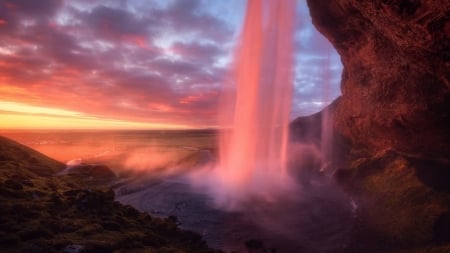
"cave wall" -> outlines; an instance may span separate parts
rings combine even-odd
[[[450,158],[450,53],[450,0],[377,0],[371,1],[349,0],[307,0],[313,22],[317,29],[329,39],[340,55],[344,66],[341,84],[342,96],[334,114],[334,122],[336,130],[357,145],[362,145],[374,150],[392,150],[410,156],[432,158],[448,162]]]

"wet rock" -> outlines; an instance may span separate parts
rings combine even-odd
[[[73,244],[71,245],[66,245],[68,246],[64,247],[63,252],[66,253],[79,253],[84,252],[82,251],[86,248],[82,245]]]

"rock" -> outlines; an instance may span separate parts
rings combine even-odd
[[[83,252],[83,251],[85,247],[82,245],[78,245],[75,244],[71,245],[66,245],[68,246],[64,247],[63,252],[66,253],[79,253]]]
[[[308,0],[312,20],[317,29],[329,39],[340,55],[344,66],[341,85],[342,97],[338,103],[334,117],[336,129],[355,144],[364,145],[375,151],[390,149],[412,156],[439,159],[449,161],[450,153],[450,74],[449,66],[450,52],[450,26],[449,17],[450,2],[445,0],[395,0],[391,1],[383,0],[370,1],[348,0]]]
[[[437,243],[442,244],[450,243],[450,212],[448,211],[439,216],[439,217],[436,221],[433,228],[434,232],[434,238],[433,238]]]
[[[30,187],[33,187],[34,185],[30,180],[28,177],[18,174],[11,176],[10,179],[22,185]]]
[[[39,238],[51,238],[52,236],[46,229],[39,227],[35,227],[37,228],[25,228],[21,230],[18,234],[22,241],[23,240],[29,240]]]
[[[96,179],[110,179],[115,178],[115,175],[109,167],[104,165],[103,165],[81,164],[80,165],[74,166],[70,169],[69,173],[72,173],[83,174]]]
[[[11,234],[3,233],[4,232],[0,233],[0,245],[1,245],[11,246],[19,244],[20,240],[20,238],[15,234]]]
[[[348,0],[307,0],[313,24],[334,46],[340,55],[344,67],[341,84],[342,96],[337,102],[332,113],[335,132],[350,142],[345,169],[339,169],[335,177],[350,195],[356,198],[358,205],[357,220],[351,244],[352,252],[447,252],[449,248],[439,251],[440,244],[448,246],[450,241],[449,211],[450,189],[448,182],[450,178],[450,73],[450,2],[443,0],[378,0],[370,1]],[[317,138],[318,131],[311,138]]]
[[[102,178],[114,178],[115,176],[115,175],[109,167],[104,165],[93,165],[91,171],[91,175],[95,177]]]
[[[67,197],[74,197],[79,193],[83,191],[79,189],[70,189],[72,190],[68,190],[64,192],[63,191],[63,195]]]
[[[9,158],[11,157],[9,157],[5,155],[0,153],[0,162],[4,162],[12,160]]]
[[[293,142],[298,142],[302,144],[300,152],[295,152],[301,165],[294,164],[294,168],[315,168],[320,169],[321,164],[320,162],[322,154],[320,154],[322,144],[329,145],[330,154],[324,159],[331,163],[333,167],[340,167],[345,162],[346,156],[349,152],[350,146],[347,139],[334,129],[332,125],[333,119],[323,121],[323,118],[335,113],[337,105],[339,104],[340,98],[338,98],[320,112],[307,116],[299,117],[290,123],[290,137]],[[329,131],[329,140],[322,142],[322,134]],[[322,131],[324,127],[329,127],[329,130]],[[323,122],[324,122],[331,125],[324,125]],[[290,151],[294,151],[292,147]]]
[[[97,190],[93,191],[87,190],[80,190],[75,197],[71,199],[79,211],[88,212],[107,212],[112,207],[114,200],[114,192],[111,190],[105,192]]]
[[[105,230],[116,231],[120,231],[121,229],[120,225],[115,222],[102,222],[101,225]]]
[[[23,188],[23,186],[19,183],[14,180],[10,179],[7,179],[4,183],[5,186],[10,189],[15,190],[22,190]]]

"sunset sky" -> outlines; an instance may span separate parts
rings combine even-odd
[[[245,1],[241,0],[128,0],[106,1],[94,0],[0,0],[0,128],[7,129],[38,128],[104,128],[125,129],[174,128],[203,128],[216,126],[217,108],[222,85],[231,81],[233,50],[238,39],[245,9]],[[295,92],[292,104],[292,118],[316,112],[339,94],[341,67],[339,57],[326,40],[312,26],[305,1],[299,0],[295,40]],[[331,76],[329,101],[323,101],[323,83],[327,83],[324,76]]]

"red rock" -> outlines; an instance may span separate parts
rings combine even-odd
[[[335,113],[335,129],[356,144],[361,144],[375,150],[391,149],[409,156],[425,157],[444,160],[448,160],[450,156],[450,46],[450,2],[446,0],[429,1],[425,0],[380,0],[370,1],[348,0],[308,0],[312,20],[317,29],[328,38],[340,54],[344,67],[341,84],[342,96]]]

